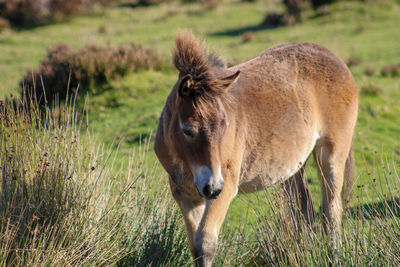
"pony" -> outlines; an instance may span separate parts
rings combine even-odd
[[[352,142],[358,107],[358,95],[355,81],[345,63],[326,48],[311,42],[280,44],[267,50],[257,57],[239,65],[228,68],[221,58],[208,50],[204,44],[188,30],[177,33],[173,62],[180,74],[167,99],[159,120],[154,149],[158,158],[168,175],[171,192],[183,215],[190,249],[197,266],[211,266],[216,251],[218,236],[230,203],[237,194],[253,192],[285,182],[290,189],[290,184],[300,185],[301,192],[308,193],[303,176],[306,162],[312,153],[319,170],[322,189],[322,210],[324,227],[327,233],[338,233],[340,229],[342,209],[341,193],[344,183],[346,191],[352,183],[354,165],[352,149]],[[307,213],[303,211],[304,217],[311,217]]]

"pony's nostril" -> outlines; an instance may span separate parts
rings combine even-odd
[[[217,189],[212,195],[211,197],[215,199],[216,198],[219,196],[222,191],[223,190]]]
[[[203,189],[203,192],[204,196],[209,197],[211,194],[211,187],[210,185],[206,185]]]

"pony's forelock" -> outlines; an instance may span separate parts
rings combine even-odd
[[[173,60],[175,66],[179,71],[181,76],[189,74],[192,76],[195,81],[199,81],[203,79],[207,79],[209,67],[208,54],[206,49],[200,40],[199,40],[189,31],[182,31],[177,34],[175,42],[175,49],[174,53]]]
[[[190,74],[194,81],[194,88],[190,96],[192,99],[194,107],[205,117],[212,116],[210,111],[215,104],[216,97],[220,97],[226,103],[231,103],[231,100],[228,95],[225,88],[219,80],[214,78],[211,69],[214,68],[225,68],[226,65],[223,59],[214,53],[208,51],[202,41],[196,38],[191,31],[182,31],[177,34],[175,42],[176,44],[173,59],[174,64],[180,73],[180,77]]]

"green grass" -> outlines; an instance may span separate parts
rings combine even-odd
[[[173,263],[184,263],[188,261],[188,255],[184,230],[181,226],[182,222],[166,186],[160,186],[157,182],[160,178],[154,168],[143,168],[145,147],[141,151],[127,155],[129,165],[118,167],[114,166],[115,158],[103,147],[95,144],[89,135],[80,135],[85,132],[80,129],[81,122],[77,118],[73,105],[61,107],[55,105],[54,109],[39,110],[34,104],[30,110],[19,106],[17,113],[14,104],[0,105],[0,232],[0,265],[5,266],[96,266],[124,264],[127,266],[141,264],[169,265]],[[153,191],[156,186],[158,190],[156,195]]]
[[[161,186],[157,168],[145,167],[146,149],[128,154],[129,164],[118,168],[118,175],[114,175],[116,158],[109,154],[106,149],[95,145],[90,135],[83,135],[80,126],[84,126],[77,117],[72,105],[43,110],[22,108],[15,112],[15,107],[7,105],[0,105],[0,179],[1,183],[0,200],[0,263],[5,266],[44,266],[91,266],[95,265],[138,266],[169,266],[173,265],[190,266],[192,262],[186,241],[183,221],[168,191],[168,185]],[[229,216],[221,235],[214,266],[304,265],[387,265],[397,266],[400,262],[400,204],[398,196],[400,192],[400,179],[395,164],[383,161],[376,164],[374,175],[383,176],[371,184],[373,190],[361,186],[355,193],[355,205],[344,216],[342,234],[336,249],[332,248],[331,239],[322,230],[320,219],[313,226],[313,232],[294,230],[301,226],[289,218],[287,211],[287,203],[279,187],[258,195],[247,203],[248,213],[240,213],[236,219]],[[362,204],[376,197],[378,201],[368,205]]]
[[[140,20],[140,12],[153,14],[142,21],[136,28],[136,34],[130,38],[136,42],[155,45],[165,58],[169,58],[173,45],[174,33],[183,25],[194,30],[198,34],[204,37],[212,48],[225,56],[229,62],[238,63],[252,58],[271,46],[282,42],[295,41],[314,41],[326,46],[344,59],[356,59],[361,63],[351,68],[360,90],[360,100],[359,117],[355,139],[355,155],[358,168],[357,184],[370,184],[370,178],[366,175],[374,164],[375,151],[379,157],[400,160],[400,141],[398,137],[400,130],[400,120],[396,114],[400,114],[400,107],[396,104],[400,96],[400,79],[383,77],[379,74],[382,67],[391,62],[399,62],[398,46],[399,36],[397,32],[399,6],[392,3],[366,5],[360,2],[338,3],[332,7],[332,14],[325,17],[310,19],[299,25],[273,30],[257,29],[257,25],[262,21],[268,6],[274,7],[272,10],[279,10],[280,6],[253,4],[229,3],[214,11],[202,11],[194,4],[181,8],[171,7],[167,12],[164,6],[138,11],[138,20]],[[122,150],[137,144],[140,137],[145,137],[155,130],[158,116],[161,111],[164,100],[175,81],[177,74],[174,70],[166,70],[161,73],[147,72],[139,74],[133,74],[113,84],[111,91],[99,96],[92,96],[90,100],[94,107],[104,109],[100,112],[93,112],[92,120],[95,131],[101,132],[101,139],[105,142],[112,140],[115,136],[122,139]],[[308,173],[314,198],[319,204],[319,180],[311,159]],[[381,87],[383,92],[376,96],[364,95],[360,89],[371,84]],[[241,42],[241,34],[252,29],[254,37],[250,42],[245,43]],[[154,14],[165,14],[171,14],[164,19],[162,24],[158,23],[159,18],[148,24]],[[371,68],[376,72],[372,77],[364,74],[364,68]],[[232,209],[238,212],[240,204],[236,201]],[[146,33],[149,28],[155,33],[150,36]],[[122,31],[116,38],[122,38]],[[233,18],[227,21],[220,18]],[[114,103],[118,107],[110,107]],[[209,23],[215,24],[212,28]],[[244,200],[249,196],[243,196]]]
[[[306,13],[304,23],[270,30],[258,26],[268,12],[280,12],[283,8],[278,0],[265,0],[252,3],[229,2],[223,4],[215,10],[205,10],[198,4],[180,5],[176,3],[164,5],[137,8],[115,7],[95,16],[82,16],[73,19],[69,22],[19,31],[10,30],[0,34],[0,96],[18,95],[17,83],[28,70],[36,69],[46,53],[46,49],[56,44],[65,43],[77,48],[92,43],[115,46],[128,43],[148,45],[157,49],[166,62],[170,62],[175,33],[182,28],[192,29],[195,34],[205,38],[211,48],[224,56],[231,65],[251,59],[273,45],[285,42],[295,42],[310,41],[322,44],[344,59],[355,59],[360,63],[351,68],[360,92],[359,118],[356,128],[354,143],[357,172],[356,192],[362,192],[369,197],[353,198],[352,207],[385,200],[383,194],[389,194],[386,180],[394,177],[385,175],[383,166],[398,169],[400,158],[400,104],[400,77],[383,77],[380,73],[381,68],[390,63],[400,63],[400,4],[393,0],[363,2],[359,1],[341,1],[331,6],[331,13],[326,16],[314,18],[312,12]],[[138,149],[140,143],[153,136],[166,97],[177,79],[177,72],[170,65],[159,71],[147,71],[130,74],[111,83],[101,95],[79,95],[78,108],[83,108],[88,103],[91,136],[96,143],[105,146],[115,159],[110,177],[119,177],[121,166],[127,166],[131,149]],[[241,226],[243,216],[252,223],[257,222],[257,215],[248,206],[265,195],[261,193],[241,196],[235,200],[230,209],[227,224]],[[320,184],[311,159],[307,173],[314,199],[318,207]],[[145,155],[144,165],[148,169],[155,164],[156,158],[152,151]],[[365,94],[363,88],[371,85],[380,87],[382,91],[376,95]],[[381,196],[375,195],[373,184],[375,178],[381,186]],[[241,38],[245,32],[252,32],[251,41],[243,42]],[[155,173],[167,183],[164,172],[159,167]],[[370,77],[364,73],[366,67],[374,71]],[[152,187],[151,192],[158,191]]]

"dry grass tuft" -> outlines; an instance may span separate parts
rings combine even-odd
[[[145,150],[130,154],[129,164],[116,171],[111,157],[104,148],[94,146],[89,133],[82,134],[78,117],[73,104],[60,107],[38,109],[37,103],[28,104],[15,102],[1,102],[0,115],[0,247],[0,265],[5,266],[63,266],[67,265],[82,266],[114,265],[125,262],[134,264],[148,259],[149,263],[169,264],[173,262],[179,263],[188,259],[188,253],[185,246],[182,224],[166,192],[167,187],[160,187],[155,170],[143,168]],[[158,259],[150,258],[157,251]]]

